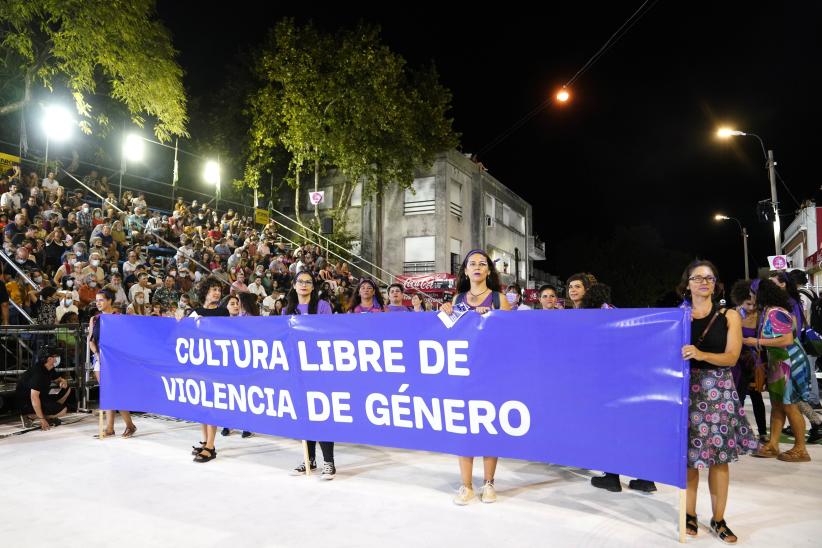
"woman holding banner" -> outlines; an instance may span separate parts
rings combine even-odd
[[[217,278],[209,278],[203,281],[198,291],[199,301],[203,304],[191,313],[200,317],[229,316],[229,311],[225,308],[220,306],[220,302],[222,297],[222,284]],[[217,455],[215,444],[217,430],[217,426],[202,424],[202,433],[205,440],[200,442],[200,446],[193,446],[194,462],[204,463],[214,459]]]
[[[510,304],[501,290],[500,281],[494,263],[484,251],[476,249],[469,252],[464,259],[457,276],[457,293],[452,303],[444,303],[440,309],[449,316],[455,307],[465,310],[473,310],[481,314],[497,309],[502,310],[511,310]],[[466,505],[474,500],[473,479],[473,457],[459,456],[459,462],[462,484],[453,501],[458,505]],[[483,460],[484,474],[484,481],[479,500],[485,503],[493,503],[497,499],[494,483],[494,477],[498,458],[485,456]]]
[[[709,484],[713,513],[710,526],[721,541],[734,544],[738,539],[725,523],[724,514],[728,498],[729,478],[728,464],[738,459],[739,455],[755,451],[758,444],[741,407],[730,369],[737,363],[742,347],[742,320],[737,310],[721,308],[713,302],[719,273],[710,261],[697,260],[691,263],[683,273],[679,289],[692,307],[691,343],[682,347],[682,358],[690,361],[689,435],[686,504],[686,534],[696,536],[698,532],[696,505],[700,470],[709,468]]]
[[[309,272],[303,271],[298,274],[287,296],[288,302],[283,315],[322,314],[333,314],[329,302],[318,298],[315,281]],[[324,463],[320,479],[329,480],[334,479],[336,472],[334,457],[334,442],[321,441],[320,445],[323,455]],[[303,462],[292,471],[292,475],[306,475],[306,465],[313,471],[317,468],[315,459],[316,453],[316,441],[307,440],[308,463]]]
[[[366,313],[385,312],[386,310],[382,295],[373,281],[367,278],[363,278],[357,287],[349,303],[348,313]]]
[[[92,353],[92,360],[94,374],[99,384],[101,375],[99,346],[100,340],[100,315],[105,314],[115,314],[116,312],[113,307],[114,297],[114,292],[110,289],[106,288],[98,291],[95,297],[95,301],[99,314],[91,317],[90,322],[88,345],[89,349]],[[136,430],[135,426],[128,411],[119,411],[127,427],[121,436],[124,438],[132,437]],[[104,437],[115,436],[114,426],[115,416],[116,411],[106,411],[106,429],[104,433]]]

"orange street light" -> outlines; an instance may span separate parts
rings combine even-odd
[[[556,97],[557,101],[561,103],[565,103],[570,99],[570,95],[568,91],[567,91],[565,87],[563,87],[556,95]]]

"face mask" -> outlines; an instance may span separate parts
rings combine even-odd
[[[113,273],[117,273],[118,271],[117,267],[112,267],[111,272]]]
[[[74,285],[74,280],[72,279],[70,279],[66,281],[66,286],[70,288],[71,287]]]
[[[91,263],[92,266],[97,267],[99,266],[100,262],[99,260],[92,260]]]
[[[87,207],[85,207],[82,209],[84,213],[88,213],[89,212],[89,208]]]
[[[16,257],[15,262],[19,264],[23,264],[27,261],[24,259],[17,258]]]
[[[168,274],[171,275],[169,276],[176,277],[177,273],[176,271],[172,271]]]
[[[55,367],[59,366],[61,362],[61,358],[58,356],[59,357],[55,357],[54,361],[54,365]]]
[[[90,281],[89,283],[88,281],[88,286],[93,288],[97,286],[97,282],[95,281]]]
[[[34,281],[39,284],[42,283],[43,279],[42,276],[36,276],[35,278],[34,276]]]
[[[508,292],[507,294],[506,292],[506,297],[509,303],[512,304],[516,302],[517,300],[518,294],[515,292]]]
[[[76,259],[70,259],[69,262],[70,265],[73,266],[77,263]]]
[[[71,299],[64,299],[63,302],[63,306],[67,308],[71,306],[73,304],[73,300]]]
[[[181,301],[179,302],[178,303],[178,308],[183,309],[186,307],[185,303]]]

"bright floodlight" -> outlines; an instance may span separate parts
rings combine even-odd
[[[724,127],[717,130],[717,136],[720,138],[728,138],[732,136],[742,136],[746,134],[741,131],[731,129],[731,128]]]
[[[61,106],[53,105],[46,107],[42,122],[42,126],[47,136],[50,140],[61,141],[67,139],[70,135],[74,121],[69,111]]]
[[[715,215],[715,221],[729,220],[730,218],[726,216],[719,214]]]
[[[220,166],[218,162],[213,160],[209,160],[205,165],[204,174],[204,178],[207,183],[217,185],[220,181]]]
[[[123,145],[123,153],[126,159],[130,162],[137,162],[143,160],[145,149],[145,143],[142,137],[136,134],[129,134],[126,139]]]
[[[570,97],[570,95],[568,91],[564,88],[563,87],[556,95],[556,99],[560,102],[564,103],[568,101]]]

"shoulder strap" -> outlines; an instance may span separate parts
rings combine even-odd
[[[720,311],[716,311],[709,322],[703,331],[695,345],[698,349],[702,343],[705,337],[713,325],[715,321],[720,314]]]
[[[500,307],[500,299],[499,292],[493,290],[492,295],[492,308],[495,309],[499,309]]]
[[[797,291],[801,294],[804,295],[812,301],[814,301],[818,299],[818,295],[812,290],[805,288],[801,288]]]

